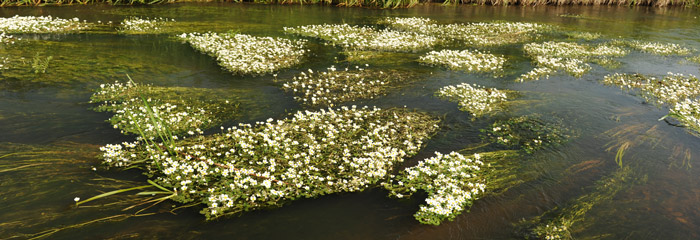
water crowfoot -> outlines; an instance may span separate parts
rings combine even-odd
[[[271,119],[251,125],[243,124],[228,129],[220,134],[193,137],[172,143],[168,148],[173,149],[173,154],[153,149],[152,145],[126,143],[104,147],[102,158],[107,165],[120,167],[139,166],[145,167],[147,175],[155,177],[154,182],[169,189],[177,189],[178,195],[172,199],[181,203],[200,202],[208,205],[201,212],[211,219],[240,212],[279,206],[296,199],[314,197],[332,193],[360,191],[385,178],[395,164],[416,153],[424,141],[437,130],[436,120],[426,114],[399,109],[387,110],[366,108],[343,107],[339,109],[298,112],[288,119],[275,121]]]
[[[410,73],[393,70],[383,71],[373,70],[357,67],[353,69],[338,70],[334,67],[330,67],[326,72],[314,72],[311,70],[304,72],[290,80],[284,82],[282,89],[288,92],[292,92],[296,95],[295,100],[309,106],[333,106],[345,102],[363,99],[370,99],[385,94],[389,88],[395,87],[417,78]]]
[[[459,104],[460,110],[470,112],[474,117],[478,117],[498,111],[503,110],[505,101],[508,99],[508,91],[500,90],[493,88],[486,88],[475,85],[471,85],[467,83],[463,83],[455,86],[447,86],[442,88],[436,92],[436,96]]]
[[[520,76],[516,81],[521,82],[540,79],[542,77],[547,77],[560,69],[571,75],[579,78],[592,69],[587,62],[594,62],[604,64],[611,67],[615,64],[611,58],[614,57],[621,57],[626,55],[630,52],[622,48],[610,44],[586,45],[570,42],[557,42],[552,41],[541,43],[531,43],[524,45],[523,49],[528,56],[531,57],[536,68]]]
[[[227,70],[237,74],[264,74],[271,73],[280,69],[290,67],[300,63],[307,52],[304,48],[306,44],[306,40],[290,40],[281,38],[263,37],[258,37],[242,34],[218,33],[190,33],[179,35],[178,38],[188,43],[195,49],[216,58],[220,65]]]
[[[116,30],[120,33],[125,34],[148,34],[159,33],[164,31],[166,27],[170,26],[176,20],[165,18],[152,18],[154,19],[134,17],[133,16],[125,19],[121,22],[120,27]]]
[[[462,46],[465,44],[473,47],[498,46],[529,41],[538,38],[542,33],[551,32],[554,28],[548,25],[534,23],[506,22],[475,23],[459,24],[437,24],[433,20],[426,18],[407,18],[389,17],[379,21],[380,24],[385,24],[394,29],[407,32],[412,32],[435,37],[445,42],[452,41]]]
[[[176,136],[199,134],[203,133],[202,129],[206,129],[236,116],[238,104],[234,98],[211,98],[218,95],[214,90],[190,88],[166,87],[157,87],[146,85],[141,85],[130,81],[125,83],[103,84],[91,97],[91,103],[99,103],[95,110],[116,113],[109,121],[114,127],[120,129],[124,133],[137,134],[149,140],[166,131]]]
[[[17,15],[10,18],[0,18],[0,32],[9,33],[57,33],[74,32],[86,29],[91,25],[81,21],[77,18],[68,19],[56,18],[49,16],[41,16],[37,17],[33,16],[17,16]]]
[[[437,38],[418,33],[389,30],[390,29],[376,30],[373,28],[361,26],[353,26],[346,24],[323,24],[321,25],[311,25],[295,27],[290,28],[285,26],[284,30],[286,33],[295,34],[308,37],[312,37],[324,40],[335,46],[339,46],[348,50],[369,50],[380,51],[403,52],[413,52],[430,48],[439,43]]]
[[[413,215],[422,224],[440,225],[443,221],[453,219],[471,206],[476,199],[485,192],[486,186],[482,177],[481,171],[484,164],[480,159],[480,154],[475,154],[470,158],[454,152],[444,155],[436,151],[436,156],[420,161],[416,166],[404,169],[399,175],[392,178],[390,182],[382,184],[386,189],[390,191],[390,195],[399,198],[409,197],[420,189],[427,192],[426,204],[420,206],[420,210]]]
[[[457,51],[455,50],[444,50],[440,51],[433,51],[426,54],[426,55],[419,58],[419,62],[424,64],[442,66],[454,70],[469,72],[495,72],[502,71],[506,60],[504,57],[491,54],[487,52],[481,52],[477,50],[472,51],[468,50]]]
[[[678,44],[668,43],[651,42],[635,40],[617,40],[612,42],[615,45],[627,47],[640,51],[657,55],[667,56],[674,55],[687,55],[691,54],[695,50],[688,48],[684,47]]]

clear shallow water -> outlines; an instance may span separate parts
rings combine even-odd
[[[580,135],[565,145],[523,156],[522,163],[538,173],[538,177],[510,189],[506,193],[477,200],[470,211],[438,227],[421,225],[411,217],[421,202],[420,198],[399,201],[387,198],[385,190],[371,189],[361,193],[345,193],[294,202],[280,209],[253,212],[206,223],[196,208],[167,213],[170,204],[159,205],[148,211],[161,213],[115,221],[102,221],[55,233],[51,238],[175,238],[182,239],[223,237],[241,239],[500,239],[517,238],[513,224],[539,215],[589,192],[594,182],[616,171],[615,151],[606,151],[611,141],[635,140],[623,159],[648,179],[644,184],[633,185],[621,191],[610,201],[597,205],[588,212],[585,220],[574,225],[572,232],[576,238],[635,239],[691,239],[700,237],[700,175],[695,166],[700,154],[700,139],[679,128],[656,120],[668,112],[616,88],[604,86],[598,82],[610,71],[597,67],[581,78],[559,75],[533,82],[515,83],[514,79],[531,68],[529,61],[522,57],[521,45],[491,50],[508,57],[510,74],[500,78],[443,70],[410,62],[380,65],[376,67],[411,69],[422,73],[423,79],[378,99],[355,103],[385,107],[407,106],[444,117],[441,130],[417,156],[406,161],[407,166],[431,155],[434,151],[449,152],[480,143],[479,129],[488,127],[494,119],[470,120],[471,115],[459,111],[457,105],[433,97],[433,93],[441,87],[465,82],[520,91],[522,100],[531,100],[533,104],[508,110],[509,117],[533,113],[560,118]],[[100,145],[130,140],[104,121],[111,115],[90,111],[89,96],[99,84],[126,80],[126,73],[139,82],[167,86],[185,86],[224,89],[246,101],[241,122],[283,117],[301,108],[273,82],[273,76],[233,76],[220,68],[214,60],[171,38],[173,34],[125,36],[104,29],[79,34],[29,35],[20,37],[42,40],[4,49],[11,57],[55,56],[44,75],[4,75],[0,82],[0,149],[3,153],[40,152],[52,151],[39,156],[14,155],[0,158],[0,164],[9,168],[32,164],[42,164],[0,173],[0,238],[24,238],[29,234],[131,212],[120,210],[130,204],[75,209],[71,207],[75,196],[84,198],[125,186],[136,186],[146,179],[137,171],[116,172],[90,169],[101,165],[95,155]],[[0,9],[0,16],[27,15],[47,15],[115,23],[128,16],[175,18],[182,26],[178,31],[234,31],[261,36],[283,36],[282,27],[326,23],[370,24],[386,16],[427,16],[442,23],[499,20],[546,23],[570,29],[603,33],[606,38],[622,37],[684,44],[700,50],[700,12],[695,9],[667,8],[569,7],[494,7],[472,6],[445,7],[434,5],[387,11],[353,8],[232,4],[175,4],[143,7],[84,6]],[[620,60],[625,64],[613,71],[662,75],[669,72],[699,75],[700,65],[681,62],[681,57],[662,57],[634,52]],[[301,66],[279,72],[278,78],[289,78],[308,68],[320,70],[330,66],[340,56],[335,48],[311,40],[312,56]],[[613,138],[609,133],[628,128],[629,133]],[[561,17],[560,14],[578,14],[579,18]]]

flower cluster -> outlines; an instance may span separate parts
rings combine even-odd
[[[324,40],[335,46],[339,46],[351,50],[368,50],[381,51],[404,52],[414,52],[420,50],[431,48],[439,42],[437,38],[413,32],[396,31],[387,29],[377,30],[373,28],[361,26],[353,26],[346,24],[323,24],[321,25],[311,25],[295,27],[285,27],[284,31],[288,33],[302,35],[300,36],[312,37]]]
[[[502,109],[505,102],[508,98],[506,91],[500,90],[493,88],[486,88],[475,85],[471,85],[467,83],[461,83],[463,84],[443,87],[436,92],[436,96],[451,101],[456,102],[460,105],[460,110],[470,112],[475,117],[479,117]]]
[[[510,22],[472,23],[466,24],[436,24],[432,20],[425,18],[404,18],[392,17],[381,20],[379,23],[386,24],[391,28],[407,32],[412,32],[435,37],[442,40],[449,40],[458,41],[473,46],[496,46],[523,42],[531,40],[537,37],[542,33],[551,31],[554,28],[548,25],[532,23]]]
[[[263,74],[272,72],[299,64],[307,52],[304,48],[306,41],[302,40],[297,40],[293,41],[288,39],[267,37],[256,37],[244,34],[212,33],[190,33],[177,36],[184,41],[188,42],[193,48],[216,58],[220,65],[226,69],[236,74]]]
[[[504,57],[491,54],[487,52],[481,52],[477,50],[472,51],[468,50],[457,51],[455,50],[444,50],[440,51],[434,51],[430,52],[426,55],[419,58],[419,62],[430,65],[444,66],[452,70],[459,70],[469,72],[493,72],[502,71],[504,65],[506,61]]]
[[[667,104],[670,108],[670,112],[668,116],[674,117],[688,128],[700,133],[700,104],[698,98],[700,95],[700,79],[692,75],[686,76],[682,74],[676,74],[670,73],[661,80],[654,77],[637,74],[624,74],[616,73],[614,74],[605,76],[602,82],[607,85],[615,85],[626,91],[639,90],[642,96],[645,100],[661,105]]]
[[[700,55],[692,57],[688,57],[687,60],[700,64]]]
[[[11,35],[9,35],[4,32],[0,32],[0,44],[13,44],[15,40],[15,38]]]
[[[604,64],[611,63],[611,57],[622,57],[630,52],[620,47],[607,44],[601,44],[596,46],[586,45],[570,42],[557,42],[551,41],[542,43],[531,43],[524,45],[524,50],[527,55],[530,56],[537,67],[529,72],[522,75],[516,80],[521,82],[531,80],[537,80],[543,77],[547,77],[558,70],[562,70],[573,76],[580,77],[591,69],[590,65],[586,62],[595,62]]]
[[[484,165],[479,154],[474,154],[472,159],[455,152],[446,155],[436,152],[436,156],[420,161],[416,166],[405,169],[399,175],[392,178],[390,182],[382,184],[386,189],[390,191],[390,195],[400,198],[408,197],[419,190],[427,191],[426,205],[421,205],[419,211],[413,215],[420,223],[438,225],[445,220],[452,220],[470,206],[485,190],[486,186],[481,175],[481,167]]]
[[[67,19],[56,18],[49,16],[43,17],[45,16],[17,16],[17,15],[10,18],[0,18],[0,32],[11,33],[55,33],[72,32],[82,30],[88,28],[89,24],[82,22],[77,18]]]
[[[413,77],[408,73],[392,70],[384,71],[364,69],[357,66],[353,69],[338,70],[333,66],[324,72],[315,72],[309,69],[308,72],[303,72],[291,80],[284,83],[282,89],[288,92],[293,92],[296,96],[293,98],[303,104],[311,106],[333,106],[345,102],[363,99],[370,99],[385,94],[389,88],[393,87],[413,79]]]
[[[573,239],[569,231],[567,226],[568,221],[563,222],[565,223],[557,224],[553,222],[545,225],[537,226],[533,231],[539,238],[547,240],[566,240]]]
[[[178,195],[174,200],[183,202],[200,201],[208,206],[201,211],[210,219],[239,212],[279,206],[292,200],[319,196],[332,193],[360,191],[386,177],[395,164],[416,153],[428,137],[437,130],[437,120],[426,114],[399,109],[389,110],[353,107],[346,108],[298,112],[288,119],[275,121],[271,119],[251,125],[245,124],[230,128],[220,134],[194,137],[163,146],[170,150],[165,152],[149,145],[125,146],[111,145],[104,148],[103,156],[104,162],[112,166],[145,165],[150,176],[157,176],[156,183],[177,191]]]
[[[154,19],[134,17],[130,17],[123,20],[119,29],[118,28],[118,32],[126,34],[146,34],[157,33],[161,32],[165,30],[164,28],[168,26],[175,21],[174,19],[162,18],[154,18]]]
[[[700,133],[700,99],[686,99],[680,102],[679,102],[673,106],[670,110],[670,115],[675,117],[679,121],[687,127],[693,130],[698,133]]]
[[[213,95],[210,90],[189,88],[170,88],[139,85],[130,81],[125,83],[103,84],[91,97],[91,103],[101,103],[95,110],[99,111],[107,111],[116,114],[108,120],[115,128],[120,129],[122,133],[136,134],[149,140],[160,137],[164,132],[173,135],[191,135],[204,133],[202,129],[211,127],[235,116],[235,110],[238,105],[233,100],[223,99],[210,100]]]
[[[504,120],[499,120],[493,123],[490,129],[485,129],[481,131],[485,134],[481,137],[488,141],[495,142],[502,145],[514,148],[519,148],[530,154],[538,150],[548,146],[555,146],[563,143],[571,137],[572,132],[559,123],[542,121],[538,116],[522,116]]]
[[[618,86],[624,90],[633,90],[637,89],[641,91],[642,95],[647,101],[651,101],[661,105],[666,104],[673,105],[686,99],[693,99],[700,96],[700,80],[696,77],[692,75],[688,76],[681,74],[676,74],[670,73],[662,79],[658,79],[654,77],[637,74],[624,74],[616,73],[614,74],[605,76],[602,82],[606,85],[613,85]]]
[[[662,55],[666,56],[673,55],[690,55],[693,51],[692,49],[684,47],[678,44],[668,43],[650,42],[635,40],[617,40],[612,43],[620,46],[624,46],[640,51],[657,55]]]

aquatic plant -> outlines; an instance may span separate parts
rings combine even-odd
[[[573,31],[571,32],[565,32],[564,34],[569,37],[575,39],[582,39],[588,41],[590,41],[601,38],[601,34],[599,33],[584,32],[578,31]]]
[[[524,221],[519,224],[521,228],[525,228],[523,234],[526,239],[573,239],[571,232],[573,224],[583,221],[587,213],[595,207],[611,201],[617,193],[625,189],[634,184],[645,182],[646,177],[640,176],[632,170],[631,166],[625,166],[617,170],[610,175],[596,181],[591,191],[573,200],[562,207],[553,209],[539,216],[528,221]]]
[[[688,56],[687,60],[693,62],[700,64],[700,55],[697,56],[689,57]]]
[[[308,51],[303,48],[306,44],[306,40],[290,40],[281,38],[263,37],[257,37],[243,34],[221,33],[190,33],[177,36],[185,42],[189,43],[195,49],[216,58],[220,65],[227,70],[237,74],[264,74],[273,72],[283,68],[291,67],[300,63]]]
[[[481,136],[485,141],[494,142],[507,147],[517,149],[521,149],[527,153],[531,154],[540,149],[550,146],[557,146],[567,141],[574,133],[559,122],[545,122],[537,115],[530,115],[511,118],[506,120],[498,120],[492,124],[491,128],[480,130],[485,134]]]
[[[0,32],[0,44],[13,44],[15,40],[15,38],[11,35],[9,35],[4,32]]]
[[[673,55],[687,55],[691,54],[695,50],[679,45],[680,44],[668,43],[653,42],[634,40],[616,40],[611,43],[619,46],[623,46],[627,47],[644,52],[653,54],[666,56]]]
[[[31,67],[34,73],[37,74],[41,73],[45,73],[49,66],[50,62],[53,58],[53,56],[49,56],[45,58],[43,57],[38,53],[37,53],[32,60]]]
[[[16,15],[10,18],[0,18],[0,32],[9,33],[59,33],[81,31],[79,30],[87,29],[90,25],[85,22],[81,22],[78,18],[67,19],[57,18],[50,16],[20,16]]]
[[[193,137],[183,140],[153,145],[139,142],[109,145],[102,148],[102,160],[109,166],[131,167],[140,166],[146,169],[146,174],[153,177],[153,181],[168,189],[176,189],[177,196],[171,199],[184,203],[203,203],[208,206],[201,211],[210,219],[241,212],[280,206],[295,199],[315,197],[331,193],[361,191],[386,177],[396,163],[418,152],[425,139],[437,130],[437,120],[426,114],[399,109],[385,110],[357,107],[325,110],[297,112],[291,118],[275,121],[271,119],[254,125],[244,124],[229,128],[220,134]],[[172,150],[164,152],[159,146]]]
[[[462,83],[462,84],[443,87],[436,92],[435,95],[446,100],[459,103],[460,110],[471,113],[475,117],[480,117],[484,115],[503,110],[505,101],[508,99],[507,91],[495,89],[496,88],[487,88],[476,85],[472,85],[467,83]]]
[[[108,120],[115,129],[120,129],[122,133],[136,134],[149,140],[153,140],[161,137],[162,133],[166,132],[176,140],[179,136],[201,134],[203,130],[219,124],[235,117],[238,104],[235,97],[217,98],[214,90],[190,88],[166,87],[157,87],[138,84],[132,81],[123,83],[117,82],[110,84],[102,84],[91,97],[90,103],[100,103],[94,110],[116,113]]]
[[[125,19],[121,22],[120,27],[116,30],[120,33],[125,34],[150,34],[163,32],[171,23],[176,21],[173,19],[164,18],[160,17],[151,19],[149,18],[141,18],[132,16]]]
[[[502,71],[506,60],[504,57],[491,54],[487,52],[481,52],[477,50],[469,51],[471,50],[463,50],[459,51],[453,50],[443,50],[441,51],[432,51],[419,58],[419,62],[424,64],[441,66],[446,67],[452,70],[456,70],[468,72],[495,72]]]
[[[282,89],[288,92],[292,92],[296,95],[294,99],[303,104],[310,106],[334,106],[345,102],[363,99],[371,99],[381,95],[386,94],[388,89],[395,87],[415,79],[415,76],[407,72],[392,70],[384,71],[361,68],[357,66],[353,69],[346,68],[343,70],[337,70],[333,65],[324,72],[315,72],[311,70],[301,73],[290,80],[284,82]]]
[[[610,66],[612,62],[612,57],[622,57],[629,53],[627,50],[610,44],[586,45],[570,42],[560,42],[550,41],[541,43],[527,43],[523,48],[525,52],[533,61],[536,66],[536,68],[520,76],[515,80],[520,82],[532,80],[537,80],[543,77],[548,77],[557,71],[562,70],[571,75],[576,77],[580,77],[592,69],[587,62],[598,62]]]
[[[350,50],[369,50],[380,51],[411,52],[431,48],[439,42],[437,38],[417,33],[411,32],[395,31],[387,29],[377,30],[373,28],[362,26],[353,26],[346,24],[323,24],[319,25],[312,25],[293,27],[284,27],[286,33],[316,38],[327,41],[332,45],[341,47]]]
[[[435,37],[444,41],[455,41],[460,45],[468,45],[477,47],[492,46],[497,46],[524,42],[533,40],[542,34],[553,30],[552,26],[534,23],[510,22],[482,22],[462,24],[438,24],[427,18],[418,18],[414,17],[410,18],[388,17],[379,21],[380,24],[387,24],[390,28],[408,32],[412,32]]]
[[[667,104],[671,106],[686,99],[693,99],[700,96],[700,80],[696,77],[692,75],[686,76],[682,74],[677,74],[669,73],[662,79],[658,79],[654,77],[640,74],[627,74],[616,73],[605,76],[601,83],[608,85],[618,86],[622,89],[628,91],[637,89],[641,91],[641,96],[646,100],[660,105]]]
[[[675,104],[670,110],[669,116],[673,117],[683,124],[686,127],[696,132],[696,133],[700,133],[700,99],[686,99]]]
[[[435,156],[421,161],[415,166],[407,168],[397,176],[392,177],[389,182],[381,184],[390,191],[390,195],[399,198],[407,198],[419,190],[425,191],[429,195],[424,202],[428,203],[420,206],[420,210],[413,215],[422,224],[440,225],[444,220],[451,220],[468,208],[485,192],[486,185],[481,177],[481,168],[484,164],[480,159],[480,154],[474,154],[472,158],[466,157],[459,153],[453,152],[446,154],[435,152]]]

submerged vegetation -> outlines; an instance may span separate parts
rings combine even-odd
[[[283,68],[287,68],[298,64],[302,61],[306,54],[307,50],[305,49],[306,41],[302,40],[290,40],[281,38],[263,37],[257,37],[243,34],[221,33],[190,33],[177,36],[185,42],[189,43],[192,47],[215,58],[223,68],[236,74],[265,74],[274,72]]]
[[[311,70],[304,72],[290,80],[284,82],[282,89],[295,94],[295,100],[305,105],[314,106],[335,106],[350,101],[374,98],[387,93],[390,88],[394,88],[413,80],[417,77],[408,72],[393,70],[384,71],[361,68],[357,66],[353,69],[346,68],[343,70],[338,70],[332,66],[324,72],[315,72]]]
[[[547,147],[552,147],[557,146],[567,141],[571,138],[574,133],[566,127],[561,122],[547,122],[543,120],[537,115],[531,116],[523,116],[511,118],[507,120],[498,120],[492,124],[491,128],[483,129],[484,136],[481,136],[488,142],[494,142],[512,149],[521,149],[530,154],[540,149]]]

